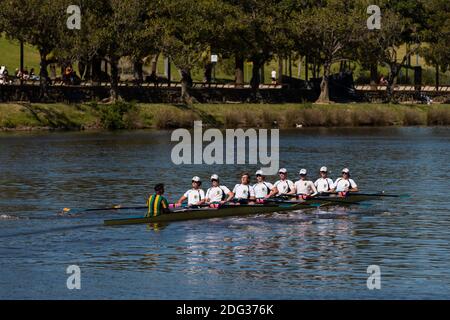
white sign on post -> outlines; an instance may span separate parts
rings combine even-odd
[[[218,55],[213,54],[212,56],[211,54],[211,62],[213,63],[217,63],[218,61]]]

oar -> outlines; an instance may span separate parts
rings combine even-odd
[[[127,207],[123,207],[120,205],[116,205],[116,206],[104,208],[100,208],[82,209],[78,209],[64,208],[62,211],[63,214],[77,214],[91,212],[109,211],[118,210],[139,210],[146,209],[149,207],[147,206],[143,206]]]
[[[365,196],[374,197],[382,197],[399,198],[411,198],[411,195],[407,194],[402,194],[398,195],[394,194],[387,194],[383,192],[371,194],[369,193],[359,193],[361,192],[351,193],[352,194]]]

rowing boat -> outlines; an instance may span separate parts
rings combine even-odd
[[[104,226],[134,225],[137,224],[146,224],[193,220],[218,218],[264,214],[279,212],[292,211],[307,208],[315,208],[305,203],[282,203],[280,204],[266,204],[244,205],[226,205],[219,208],[198,208],[200,209],[187,208],[174,210],[168,214],[163,214],[159,216],[146,218],[142,217],[134,217],[123,219],[104,220]]]
[[[171,213],[153,217],[146,218],[141,216],[122,219],[105,220],[104,223],[107,226],[132,225],[139,224],[146,224],[205,219],[220,218],[238,216],[242,216],[290,211],[327,206],[331,206],[340,205],[344,206],[357,204],[367,201],[380,199],[385,196],[390,196],[382,193],[370,194],[363,194],[353,193],[342,197],[335,195],[318,196],[310,199],[294,201],[279,199],[266,200],[266,203],[251,205],[225,205],[218,208],[184,208],[172,209]]]

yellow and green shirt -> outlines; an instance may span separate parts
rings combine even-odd
[[[163,214],[163,209],[167,209],[169,206],[168,202],[166,198],[160,195],[157,194],[151,195],[147,201],[148,211],[146,217],[155,217],[160,215]]]

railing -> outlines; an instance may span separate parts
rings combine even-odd
[[[117,84],[121,87],[155,87],[166,88],[170,87],[175,88],[181,88],[181,82],[170,82],[172,83],[164,82],[156,82],[149,83],[147,82],[139,84],[133,81],[122,81]],[[248,89],[252,87],[248,84],[240,85],[233,83],[215,83],[193,82],[193,88],[200,88],[223,89]],[[93,83],[91,82],[82,82],[76,85],[69,84],[61,80],[54,80],[50,81],[50,85],[57,87],[63,86],[72,87],[110,87],[112,83],[108,82]],[[259,89],[282,89],[286,87],[279,84],[261,84]],[[28,80],[29,81],[23,81],[22,85],[33,86],[39,86],[41,82]],[[12,83],[6,83],[1,85],[12,85],[16,86],[20,85],[20,81],[15,81]]]
[[[383,85],[356,85],[355,88],[358,91],[385,91],[387,90],[387,86]],[[442,85],[438,87],[440,88],[436,88],[436,86],[430,86],[424,85],[426,86],[419,86],[421,91],[428,92],[449,92],[450,94],[450,85]],[[414,85],[398,85],[394,86],[394,91],[399,92],[406,92],[417,91],[416,86]]]

